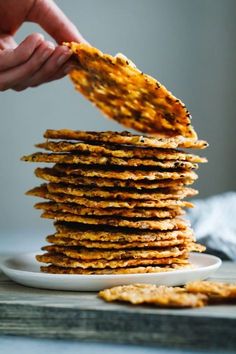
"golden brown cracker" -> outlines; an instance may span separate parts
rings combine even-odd
[[[30,190],[25,194],[29,195],[47,199],[54,201],[58,203],[74,203],[79,205],[83,205],[87,207],[94,208],[130,208],[128,209],[137,208],[167,208],[169,209],[178,207],[187,208],[192,208],[193,204],[190,202],[170,199],[153,201],[151,200],[134,200],[136,199],[128,200],[122,200],[94,198],[87,198],[70,195],[65,194],[51,193],[48,192],[47,185],[41,185]]]
[[[150,284],[134,284],[128,285],[119,286],[108,289],[103,290],[99,292],[99,296],[108,302],[113,301],[122,301],[129,302],[135,305],[142,304],[151,304],[160,307],[172,307],[176,308],[195,307],[200,307],[204,306],[207,302],[207,297],[202,294],[191,294],[187,292],[182,288],[178,287],[174,287],[158,286]]]
[[[184,151],[173,149],[167,149],[125,146],[119,146],[108,144],[98,145],[90,144],[82,142],[60,141],[50,141],[46,141],[35,145],[36,147],[51,151],[55,153],[76,152],[87,155],[92,154],[106,156],[110,156],[118,158],[126,158],[150,159],[159,160],[171,160],[188,161],[194,163],[203,163],[208,162],[206,158],[184,152]]]
[[[210,281],[194,281],[196,282],[191,282],[186,284],[185,288],[190,292],[193,293],[201,293],[207,295],[210,301],[219,301],[236,300],[236,284],[231,283],[227,283]]]
[[[150,159],[126,159],[114,157],[109,157],[101,155],[80,155],[69,153],[47,153],[37,152],[30,155],[24,156],[20,159],[27,162],[40,162],[51,163],[70,164],[93,165],[113,165],[117,166],[140,167],[159,167],[163,169],[194,169],[198,168],[198,165],[194,163],[186,161],[173,160],[159,160],[161,161]]]
[[[33,206],[37,209],[40,209],[48,211],[58,212],[67,212],[78,215],[85,215],[92,216],[90,215],[101,216],[119,216],[131,218],[156,218],[154,217],[163,218],[170,218],[178,216],[183,215],[184,211],[181,208],[177,209],[168,209],[148,208],[150,209],[142,208],[131,209],[121,208],[103,208],[103,209],[82,207],[72,203],[65,203],[45,202],[41,202],[43,203],[38,203]]]
[[[176,180],[182,178],[189,178],[195,180],[198,178],[196,173],[194,171],[184,170],[180,171],[176,170],[171,171],[143,170],[137,169],[133,170],[129,170],[122,168],[116,169],[108,168],[110,169],[94,166],[83,166],[71,165],[55,164],[54,169],[59,172],[68,175],[80,176],[93,177],[107,178],[111,179],[132,180],[136,181],[143,180],[148,180],[152,181],[169,179]]]
[[[69,195],[73,195],[81,197],[92,198],[114,199],[121,200],[132,199],[139,200],[137,199],[152,200],[174,199],[178,200],[182,199],[186,197],[191,197],[199,193],[194,189],[189,187],[183,188],[185,187],[168,188],[153,190],[144,190],[139,191],[128,189],[127,190],[115,188],[105,189],[98,187],[91,188],[82,186],[78,187],[71,185],[56,183],[48,183],[47,186],[49,193],[56,193]]]
[[[191,265],[187,264],[173,264],[169,265],[149,266],[132,267],[120,268],[102,268],[104,269],[89,268],[85,269],[81,268],[70,268],[55,266],[56,265],[43,266],[40,268],[42,272],[54,274],[74,274],[89,275],[107,275],[112,274],[110,275],[121,274],[129,274],[152,273],[156,273],[172,271],[185,268],[191,268]]]
[[[187,239],[193,238],[193,231],[189,228],[182,230],[181,229],[169,231],[134,230],[130,229],[121,229],[106,227],[103,229],[96,227],[82,227],[81,225],[57,222],[54,224],[57,232],[55,235],[57,237],[64,237],[73,239],[81,241],[84,240],[96,241],[125,242],[153,242],[167,240]]]
[[[36,258],[39,262],[45,263],[49,263],[54,265],[62,267],[77,268],[85,268],[83,269],[92,268],[121,268],[142,266],[166,265],[171,264],[188,264],[187,255],[188,254],[184,254],[180,257],[174,258],[176,257],[170,257],[150,259],[136,259],[114,260],[110,261],[103,259],[87,261],[74,259],[57,253],[46,253],[41,255],[37,255]]]
[[[118,56],[114,57],[103,53],[99,50],[88,45],[72,42],[67,44],[74,54],[77,60],[77,66],[70,71],[70,76],[75,85],[75,88],[94,104],[107,116],[122,124],[126,127],[154,135],[173,136],[183,136],[189,138],[197,139],[197,135],[191,124],[191,117],[184,104],[169,92],[165,87],[152,77],[140,71],[125,58]]]
[[[72,246],[89,248],[108,249],[121,249],[144,248],[167,247],[183,245],[193,240],[190,238],[189,239],[183,238],[178,238],[166,240],[154,241],[148,241],[142,240],[142,242],[136,242],[133,240],[128,240],[131,242],[115,242],[111,239],[108,241],[104,241],[96,240],[98,241],[83,240],[67,237],[58,237],[53,235],[49,235],[46,239],[49,243],[56,245],[70,247]]]
[[[108,131],[101,132],[83,131],[78,131],[66,129],[57,130],[47,129],[44,134],[44,138],[49,139],[57,139],[83,141],[95,143],[110,143],[119,145],[123,144],[143,147],[166,148],[187,148],[204,149],[209,145],[206,141],[191,139],[187,139],[181,136],[169,138],[162,138],[150,136],[138,135],[134,135],[127,131],[120,132]]]
[[[95,177],[73,176],[72,175],[68,176],[52,168],[36,168],[35,173],[36,176],[50,182],[57,183],[64,183],[69,184],[89,186],[95,187],[114,187],[125,188],[146,189],[167,188],[179,186],[178,187],[191,184],[195,181],[192,179],[182,178],[174,180],[169,179],[153,181],[145,180],[140,180],[136,181],[130,180],[124,180],[114,179]]]
[[[154,249],[149,248],[145,249],[130,249],[120,250],[114,249],[110,250],[96,249],[81,248],[64,246],[55,245],[43,246],[41,249],[50,253],[56,253],[65,255],[68,257],[78,260],[97,260],[101,259],[109,261],[111,260],[128,259],[151,259],[175,257],[181,256],[186,252],[185,248],[181,246],[160,248]]]
[[[123,227],[143,229],[158,230],[171,230],[177,228],[181,229],[185,229],[188,225],[187,221],[179,218],[167,219],[135,219],[128,219],[105,217],[86,217],[68,213],[64,213],[44,211],[40,217],[45,218],[53,219],[58,221],[75,222],[83,224],[94,225],[105,225],[117,227]]]

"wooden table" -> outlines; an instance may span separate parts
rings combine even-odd
[[[107,303],[98,298],[96,293],[51,291],[24,287],[13,282],[0,273],[0,334],[7,334],[49,338],[77,339],[91,341],[97,341],[115,343],[136,343],[175,348],[212,349],[236,350],[236,305],[228,305],[210,306],[198,309],[161,309],[145,306],[138,307],[124,304]],[[236,282],[236,263],[230,262],[225,262],[212,279],[230,282]]]

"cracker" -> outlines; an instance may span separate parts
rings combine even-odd
[[[81,186],[78,188],[73,185],[69,185],[57,183],[48,183],[47,186],[49,193],[57,193],[61,194],[72,195],[80,197],[92,198],[115,199],[122,199],[120,200],[132,199],[139,200],[137,199],[152,200],[174,199],[178,200],[182,199],[186,197],[191,197],[197,194],[197,190],[190,188],[182,188],[184,187],[176,188],[169,188],[153,190],[143,190],[139,191],[128,189],[129,190],[111,188],[109,189],[95,188],[83,187]]]
[[[208,162],[206,158],[191,154],[186,153],[182,151],[173,149],[144,148],[140,147],[120,146],[106,144],[100,145],[95,145],[81,142],[59,141],[47,141],[35,145],[36,147],[58,153],[73,152],[78,152],[85,155],[92,154],[100,155],[105,156],[110,156],[118,158],[135,158],[144,159],[165,160],[172,160],[187,161],[195,163],[203,163]]]
[[[170,199],[153,201],[151,200],[134,200],[136,199],[128,200],[103,199],[95,198],[85,198],[71,195],[54,193],[49,193],[46,185],[41,185],[40,187],[36,187],[28,191],[26,194],[29,195],[47,199],[54,201],[58,203],[74,203],[79,205],[83,205],[87,207],[94,208],[126,208],[130,209],[135,208],[167,208],[169,209],[178,207],[187,208],[192,208],[193,204],[190,202]]]
[[[107,225],[117,227],[123,227],[143,229],[158,230],[171,230],[176,228],[185,229],[188,225],[188,221],[177,218],[169,219],[126,219],[106,217],[88,217],[76,215],[68,213],[64,213],[44,211],[40,217],[45,218],[53,219],[58,221],[75,222],[83,224],[92,225]]]
[[[182,239],[183,238],[188,239],[193,237],[193,231],[189,228],[182,230],[162,231],[140,230],[121,229],[106,227],[103,229],[97,227],[89,228],[80,226],[77,224],[65,224],[60,222],[56,222],[55,226],[57,233],[54,235],[57,237],[64,237],[73,239],[81,241],[84,240],[96,241],[129,242],[152,242],[157,241]]]
[[[68,176],[55,170],[51,168],[36,168],[35,173],[36,176],[50,182],[57,183],[62,183],[78,185],[102,187],[117,187],[122,188],[151,189],[181,186],[193,184],[194,180],[181,178],[176,180],[172,180],[170,179],[154,181],[144,180],[135,181],[131,180],[124,180],[114,179],[95,177],[88,177],[78,176],[76,177],[72,176]]]
[[[65,255],[68,257],[78,260],[96,260],[103,259],[108,261],[112,260],[127,259],[145,259],[177,257],[182,255],[187,252],[184,247],[169,247],[153,249],[150,248],[146,249],[135,249],[117,250],[113,249],[111,250],[93,249],[81,248],[64,246],[52,245],[42,247],[42,250],[46,251],[50,253],[56,253]]]
[[[172,307],[176,308],[195,307],[200,307],[204,306],[207,302],[207,297],[202,294],[191,294],[187,292],[182,288],[178,287],[171,287],[161,286],[157,287],[156,285],[148,284],[134,284],[132,285],[126,285],[114,287],[110,289],[106,289],[99,292],[99,296],[108,302],[113,301],[122,301],[129,302],[135,305],[142,304],[150,304],[155,305],[159,307]]]
[[[101,216],[119,216],[131,218],[151,218],[155,217],[162,218],[170,218],[178,216],[183,215],[184,211],[181,209],[162,209],[154,208],[150,209],[140,208],[133,209],[119,208],[104,208],[102,209],[82,207],[77,205],[78,204],[66,203],[42,202],[44,203],[38,203],[33,206],[37,209],[40,209],[48,211],[58,212],[67,212],[78,215],[85,215],[92,216],[90,215]]]
[[[23,161],[30,162],[37,162],[71,164],[94,165],[110,165],[121,166],[140,167],[159,167],[163,169],[179,169],[177,168],[186,169],[194,169],[198,168],[197,164],[191,162],[174,160],[176,161],[166,160],[161,161],[148,159],[125,159],[114,157],[109,157],[101,155],[80,155],[65,153],[47,153],[37,152],[30,155],[24,156],[20,159]]]
[[[236,300],[236,284],[231,283],[229,284],[224,283],[220,282],[206,281],[194,281],[196,282],[191,282],[186,284],[185,288],[190,292],[193,293],[201,293],[207,295],[210,301],[219,301],[232,300]]]
[[[136,181],[141,180],[160,180],[170,179],[174,180],[182,178],[189,178],[195,180],[198,178],[196,173],[194,171],[184,170],[180,171],[176,170],[170,171],[144,170],[138,169],[132,170],[122,169],[124,168],[115,169],[109,168],[109,171],[104,165],[104,168],[95,166],[83,166],[56,164],[53,168],[60,173],[63,173],[67,175],[83,176],[90,177],[95,177],[126,180],[129,179]]]
[[[36,258],[39,262],[46,263],[50,263],[54,265],[62,267],[77,268],[79,267],[84,269],[89,268],[121,268],[141,266],[165,265],[172,264],[188,264],[187,254],[183,254],[182,256],[177,258],[173,257],[158,258],[152,259],[136,259],[114,260],[110,260],[110,261],[103,259],[87,261],[83,260],[79,260],[56,253],[46,253],[42,255],[37,255]]]
[[[180,135],[189,138],[197,139],[197,135],[192,126],[190,121],[191,117],[184,104],[174,96],[161,84],[152,77],[141,72],[126,59],[120,56],[113,57],[98,50],[88,45],[72,42],[67,44],[69,48],[73,51],[77,60],[77,66],[70,71],[70,76],[75,85],[75,88],[94,104],[107,116],[122,124],[126,127],[154,135],[173,136]]]
[[[89,268],[85,269],[81,268],[68,268],[56,266],[55,265],[43,266],[40,268],[42,272],[54,274],[74,274],[89,275],[96,274],[94,275],[113,274],[111,275],[120,274],[128,274],[151,273],[155,273],[173,271],[178,269],[187,268],[191,268],[191,265],[187,264],[170,264],[172,265],[149,266],[132,267],[120,268],[105,268],[101,269]]]
[[[97,241],[84,240],[80,240],[68,237],[58,237],[53,235],[49,235],[46,239],[49,243],[60,246],[75,247],[73,246],[80,247],[103,249],[123,249],[144,248],[167,247],[182,245],[184,245],[193,239],[189,238],[190,239],[182,238],[178,238],[166,240],[147,242],[149,241],[142,240],[142,242],[136,242],[133,240],[129,240],[132,242],[110,242],[113,240],[109,238],[109,241],[102,241],[98,240]]]
[[[108,131],[103,132],[81,131],[77,131],[66,129],[57,130],[47,129],[44,134],[44,138],[49,139],[76,140],[80,141],[106,143],[119,144],[117,145],[123,144],[143,147],[166,148],[179,148],[177,147],[188,148],[203,149],[208,147],[208,143],[202,140],[188,139],[181,136],[170,138],[161,138],[149,136],[137,135],[132,134],[127,131],[120,132]]]

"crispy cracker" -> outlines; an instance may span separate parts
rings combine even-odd
[[[74,259],[57,253],[46,253],[42,255],[37,255],[36,258],[39,262],[46,263],[50,263],[57,266],[72,268],[77,268],[79,267],[84,269],[89,268],[121,268],[141,266],[165,265],[172,264],[188,264],[187,254],[183,253],[182,255],[177,258],[173,257],[158,258],[152,259],[136,259],[114,260],[110,260],[110,261],[103,259],[87,261]]]
[[[129,302],[135,305],[142,304],[150,304],[155,305],[159,307],[172,307],[176,308],[191,307],[200,307],[204,306],[207,302],[207,297],[202,294],[191,294],[187,292],[182,288],[178,287],[171,287],[161,286],[157,287],[156,285],[148,284],[134,284],[132,285],[126,285],[114,287],[110,289],[106,289],[99,292],[99,296],[108,302],[113,301],[124,301]]]
[[[122,242],[152,242],[157,241],[182,239],[183,238],[188,239],[193,237],[193,231],[189,228],[183,230],[161,231],[140,230],[120,229],[108,227],[102,229],[98,227],[89,228],[81,226],[77,224],[70,224],[66,223],[56,222],[55,226],[57,233],[54,235],[57,237],[64,237],[82,241],[82,240],[99,241]]]
[[[190,188],[179,187],[173,188],[168,188],[153,190],[143,190],[139,191],[128,189],[128,190],[112,188],[108,189],[85,187],[80,186],[78,188],[73,185],[69,185],[57,183],[48,183],[47,186],[49,193],[56,193],[69,195],[73,195],[81,197],[92,198],[115,199],[121,200],[132,199],[139,200],[137,199],[152,200],[174,199],[178,200],[182,199],[186,197],[191,197],[197,194],[197,190]]]
[[[51,212],[47,211],[42,213],[41,217],[46,218],[53,219],[58,221],[75,222],[83,224],[94,225],[105,225],[117,227],[123,227],[144,229],[157,230],[171,230],[177,228],[184,229],[188,226],[188,222],[179,218],[167,219],[153,219],[155,218],[149,219],[128,219],[105,217],[86,217],[68,213],[56,212]]]
[[[172,187],[188,185],[192,184],[195,180],[191,179],[182,178],[173,180],[170,179],[153,181],[145,180],[140,180],[136,181],[130,180],[124,180],[104,178],[97,177],[69,176],[65,174],[59,172],[52,168],[38,168],[34,171],[36,176],[50,182],[57,183],[62,183],[78,185],[102,187],[117,187],[122,188],[151,189]]]
[[[108,131],[103,132],[81,131],[77,131],[66,129],[57,130],[47,129],[44,134],[44,138],[49,139],[75,140],[95,143],[95,142],[121,145],[122,144],[144,147],[165,148],[187,148],[204,149],[209,145],[206,141],[191,139],[187,139],[181,136],[176,137],[172,138],[161,138],[149,136],[137,135],[132,134],[127,131],[120,132]]]
[[[56,266],[55,265],[43,266],[40,268],[42,272],[54,274],[74,274],[89,275],[96,274],[94,275],[113,274],[111,275],[120,274],[128,274],[151,273],[156,273],[172,271],[179,269],[187,268],[191,268],[191,265],[187,264],[170,264],[172,265],[149,266],[132,267],[120,268],[102,268],[104,269],[89,268],[85,269],[81,268],[68,268]]]
[[[68,257],[78,260],[96,260],[103,259],[108,261],[112,260],[127,259],[147,259],[177,257],[186,253],[186,249],[181,246],[177,247],[169,247],[153,249],[149,248],[145,249],[133,249],[119,250],[111,249],[113,250],[93,249],[81,248],[64,246],[52,245],[42,247],[42,250],[46,251],[50,253],[56,253],[65,255]]]
[[[184,211],[181,208],[177,209],[165,209],[151,208],[147,209],[143,208],[130,209],[122,208],[103,208],[103,209],[82,207],[75,204],[67,203],[43,202],[42,203],[38,203],[33,206],[37,209],[40,209],[48,211],[58,212],[67,212],[78,215],[85,215],[92,216],[90,215],[101,216],[119,216],[131,218],[151,218],[155,217],[162,218],[170,218],[178,216],[183,215]]]
[[[123,200],[91,198],[87,198],[70,195],[65,194],[51,193],[48,192],[47,185],[41,185],[43,186],[33,188],[26,193],[27,195],[36,196],[42,198],[48,199],[54,201],[58,203],[74,203],[79,205],[83,205],[87,207],[94,208],[130,208],[128,209],[137,208],[167,208],[169,209],[178,207],[187,208],[192,208],[193,204],[190,202],[170,199],[153,201],[151,200],[134,200],[136,199],[128,200]]]
[[[101,155],[79,155],[68,153],[47,153],[37,152],[30,155],[24,156],[20,159],[27,162],[34,162],[57,163],[67,164],[98,165],[112,165],[119,166],[144,167],[144,166],[151,167],[159,167],[163,169],[176,169],[180,168],[185,169],[194,169],[198,168],[198,165],[194,163],[186,161],[180,161],[176,160],[174,161],[168,160],[164,160],[160,161],[148,159],[125,159],[114,157],[109,157]]]
[[[106,156],[110,156],[118,158],[134,158],[143,159],[166,160],[172,160],[187,161],[195,163],[203,163],[208,162],[206,158],[195,155],[189,154],[185,152],[178,150],[172,149],[168,149],[148,148],[125,146],[118,147],[110,144],[96,145],[81,142],[59,141],[47,141],[35,145],[36,147],[58,153],[73,152],[78,152],[85,155],[92,154]]]
[[[125,58],[118,56],[114,57],[103,53],[99,50],[88,45],[72,42],[67,44],[69,48],[73,51],[77,60],[77,66],[70,71],[70,76],[75,85],[75,88],[94,104],[107,116],[129,128],[154,135],[173,136],[179,135],[188,138],[197,139],[197,135],[192,126],[190,121],[191,117],[184,104],[174,96],[161,84],[152,77],[141,72]]]
[[[49,235],[46,239],[48,242],[58,246],[75,247],[73,246],[79,247],[103,249],[123,249],[144,248],[167,247],[182,245],[184,245],[189,242],[194,240],[191,238],[187,239],[185,238],[178,238],[166,240],[156,241],[151,241],[153,242],[142,240],[142,242],[136,242],[133,240],[128,240],[131,242],[110,242],[113,240],[109,238],[109,241],[102,241],[98,240],[97,241],[84,240],[80,240],[68,237],[58,237],[53,235]]]
[[[194,293],[201,293],[207,295],[210,301],[219,301],[232,300],[236,300],[236,284],[228,284],[220,282],[206,281],[197,281],[193,282],[187,283],[185,287],[189,292]]]
[[[104,165],[104,168],[95,166],[85,166],[69,165],[57,164],[52,168],[59,172],[68,175],[82,176],[91,177],[95,177],[126,180],[128,179],[136,181],[141,180],[160,180],[171,179],[173,180],[183,178],[189,178],[195,180],[198,178],[196,173],[193,171],[185,170],[177,171],[179,170],[167,171],[147,170],[134,169],[136,170],[128,170],[123,168],[115,169],[109,168],[109,171]]]

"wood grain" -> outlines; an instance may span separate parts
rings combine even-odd
[[[96,293],[51,291],[25,287],[12,282],[1,273],[0,278],[0,334],[6,334],[53,338],[60,338],[119,343],[138,343],[176,348],[213,349],[236,350],[235,328],[236,324],[236,305],[223,305],[194,309],[177,310],[173,309],[161,309],[144,306],[139,307],[122,304],[108,304],[98,298]],[[222,266],[212,279],[230,282],[236,282],[236,263],[224,262]]]

